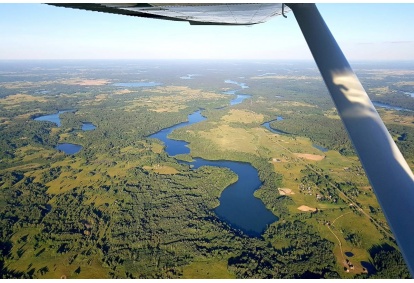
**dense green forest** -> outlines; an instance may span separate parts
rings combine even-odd
[[[25,72],[17,76],[7,63],[1,67],[0,82],[0,278],[410,278],[408,271],[345,132],[314,66],[295,64],[288,69],[277,62],[264,66],[245,61],[237,70],[231,63],[156,62],[135,62],[126,66],[119,63],[68,62],[63,63],[16,62]],[[269,225],[260,237],[250,237],[241,230],[234,229],[214,213],[223,190],[239,177],[229,169],[207,166],[194,169],[178,160],[190,160],[195,157],[247,162],[257,169],[262,185],[254,194],[279,220]],[[411,166],[414,159],[414,121],[412,112],[381,110],[385,123]],[[382,92],[377,101],[414,110],[413,99],[397,91],[413,91],[403,81],[412,81],[414,77],[372,79],[372,75],[364,74],[361,79],[367,83],[370,94],[389,85],[389,92]],[[167,155],[161,141],[147,137],[160,130],[185,121],[198,108],[208,120],[172,132],[171,138],[188,141],[192,153],[175,158]],[[242,80],[250,87],[237,92],[252,95],[241,104],[228,106],[235,95],[222,94],[228,89],[238,89],[237,85],[225,83],[226,79]],[[145,88],[117,87],[113,83],[160,81],[161,86]],[[82,150],[72,155],[55,150],[56,144],[65,142],[82,145]],[[66,109],[74,110],[60,115],[61,125],[32,119]],[[284,120],[271,122],[270,127],[290,133],[286,135],[275,135],[263,128],[262,123],[272,120],[281,115]],[[347,270],[343,251],[352,250],[355,270]],[[97,128],[91,131],[81,131],[82,122],[92,122]],[[300,154],[324,157],[318,161],[303,159]],[[314,143],[330,149],[325,155],[313,147]],[[367,262],[376,271],[367,273],[360,262]],[[191,73],[203,74],[185,81],[179,77]],[[262,75],[268,72],[276,73],[275,77]],[[232,142],[235,137],[241,140],[237,144]],[[214,65],[216,71],[206,71]]]

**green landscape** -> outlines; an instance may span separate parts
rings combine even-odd
[[[309,62],[203,61],[4,61],[0,66],[0,270],[1,278],[342,278],[411,278],[394,238],[315,64]],[[410,166],[414,170],[414,66],[384,63],[380,66],[360,61],[353,67],[373,102],[387,105],[376,108]],[[188,162],[196,158],[245,162],[256,168],[262,185],[253,193],[278,220],[268,225],[260,236],[252,236],[221,219],[214,211],[220,204],[219,198],[224,190],[239,179],[229,168],[205,166],[195,169]],[[148,136],[185,121],[188,115],[200,109],[206,120],[174,130],[168,138],[187,142],[191,153],[169,156],[162,141]],[[33,119],[68,109],[59,116],[62,125]],[[55,147],[64,143],[80,145],[81,151],[69,155]],[[249,95],[241,103],[230,105],[239,93]],[[81,130],[86,121],[97,127],[92,130]],[[148,83],[144,88],[133,84]],[[263,126],[267,121],[272,131]],[[182,78],[189,74],[198,74],[189,78]]]

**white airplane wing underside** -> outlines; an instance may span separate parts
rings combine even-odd
[[[79,9],[117,14],[150,18],[178,21],[186,21],[194,25],[251,25],[264,22],[275,16],[281,15],[286,12],[291,11],[288,7],[280,3],[260,3],[256,4],[232,3],[233,4],[217,3],[165,4],[125,3],[104,3],[100,4],[84,3],[54,3],[50,5]]]

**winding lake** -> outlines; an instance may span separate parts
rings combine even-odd
[[[193,162],[178,161],[178,162],[191,165],[194,170],[202,166],[212,166],[228,168],[238,175],[238,180],[226,188],[224,190],[219,198],[220,204],[214,211],[219,218],[227,223],[235,229],[239,229],[249,236],[258,237],[264,232],[268,225],[278,220],[276,216],[266,208],[261,200],[252,195],[262,184],[259,178],[257,169],[248,163],[220,160],[208,160],[200,158],[194,158]],[[206,120],[202,115],[200,110],[188,115],[188,121],[162,130],[154,134],[149,136],[149,138],[156,138],[162,141],[165,145],[165,150],[170,156],[174,156],[178,154],[189,154],[188,142],[168,139],[168,135],[176,129],[188,126]],[[240,103],[250,95],[239,95],[229,103],[235,105]]]

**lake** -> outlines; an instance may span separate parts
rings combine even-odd
[[[202,76],[198,74],[188,74],[185,76],[181,76],[180,79],[182,79],[189,80],[194,78],[192,77]]]
[[[122,87],[151,87],[158,86],[162,85],[162,83],[154,82],[131,82],[127,83],[117,83],[113,84],[113,86]]]
[[[89,122],[82,122],[82,128],[81,126],[82,131],[88,131],[95,130],[96,128],[96,127],[93,123]]]
[[[261,125],[263,126],[267,129],[273,133],[278,134],[284,135],[289,134],[290,134],[290,133],[275,129],[271,127],[270,128],[270,123],[274,121],[279,121],[283,120],[283,117],[281,116],[277,116],[277,118],[264,123]]]
[[[235,162],[222,160],[216,161],[212,161],[199,158],[195,158],[193,162],[189,163],[194,166],[193,169],[196,169],[202,166],[212,166],[228,168],[238,175],[238,180],[229,186],[224,190],[219,198],[220,204],[214,211],[219,218],[227,223],[233,228],[242,230],[246,235],[257,237],[261,235],[266,229],[268,225],[278,220],[278,218],[271,211],[267,210],[262,201],[252,195],[262,184],[259,178],[257,169],[248,163]]]
[[[229,226],[235,229],[239,229],[249,236],[258,237],[265,231],[268,225],[278,220],[278,218],[271,211],[267,210],[262,201],[252,195],[262,184],[259,178],[257,169],[250,164],[246,163],[223,160],[208,160],[200,158],[195,158],[192,162],[178,161],[178,162],[192,166],[193,171],[202,166],[211,166],[228,168],[238,175],[238,180],[226,188],[224,190],[219,198],[220,204],[214,211],[219,218],[229,224]],[[165,145],[165,150],[169,156],[173,156],[180,154],[189,154],[188,142],[168,139],[168,135],[176,129],[188,126],[206,120],[206,119],[201,113],[201,109],[193,113],[188,115],[188,121],[173,126],[162,130],[149,136],[149,138],[156,138],[162,141]],[[230,105],[237,105],[250,96],[248,95],[237,95],[237,97],[230,102]]]
[[[82,148],[82,146],[77,144],[65,143],[61,143],[63,144],[58,144],[56,147],[57,150],[62,151],[67,154],[75,154],[81,150]]]
[[[36,121],[48,121],[54,123],[59,127],[61,126],[60,115],[60,114],[68,112],[74,112],[75,110],[71,109],[73,110],[63,110],[56,112],[58,113],[48,115],[40,116],[33,119]]]
[[[226,80],[223,82],[231,84],[235,84],[239,86],[243,89],[246,89],[250,87],[248,86],[244,83],[240,83],[236,81],[231,80],[227,79],[229,80]]]
[[[58,112],[54,114],[46,115],[35,118],[33,119],[36,121],[47,121],[55,123],[59,128],[61,125],[60,114],[68,112],[75,112],[76,110],[71,109],[73,110],[66,110],[58,111]],[[57,144],[56,149],[64,152],[67,154],[74,154],[78,152],[82,149],[82,146],[80,145],[68,143]],[[94,130],[97,128],[96,127],[93,123],[89,122],[82,122],[81,130],[85,131],[89,131]]]

